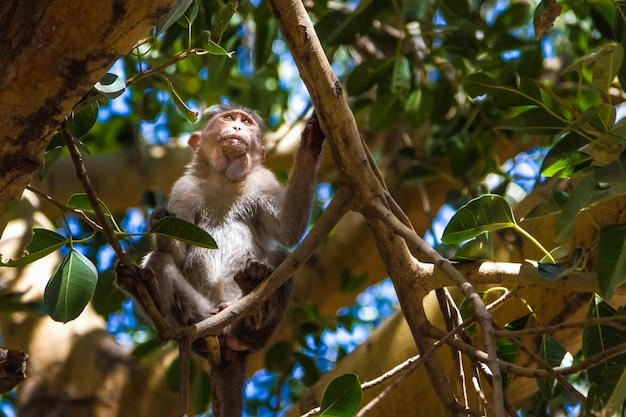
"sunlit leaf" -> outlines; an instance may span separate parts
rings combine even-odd
[[[516,224],[510,206],[504,198],[498,195],[486,194],[472,200],[462,207],[459,210],[452,218],[444,231],[442,238],[443,243],[451,244],[460,243],[473,238],[484,232],[499,230],[505,228],[514,227]]]
[[[564,366],[564,361],[569,360],[570,364],[572,358],[564,347],[551,335],[543,335],[540,350],[540,357],[552,367]],[[537,379],[537,382],[541,396],[547,400],[551,400],[559,396],[563,390],[563,386],[558,383],[555,379]]]
[[[543,162],[541,167],[542,175],[550,177],[559,173],[563,177],[569,177],[576,167],[584,161],[589,159],[588,155],[578,151],[589,143],[587,139],[575,132],[569,132],[562,138],[550,149]]]
[[[426,86],[422,86],[422,87],[412,91],[408,97],[405,105],[407,118],[408,123],[414,128],[418,128],[430,122],[434,105],[433,91]]]
[[[593,175],[586,175],[575,187],[564,206],[556,226],[556,239],[560,241],[568,237],[572,234],[577,215],[585,206],[589,200],[589,198],[596,187],[596,183]]]
[[[217,249],[217,245],[213,238],[203,229],[191,223],[176,217],[165,217],[160,220],[151,228],[149,232],[176,239],[195,246],[211,249]]]
[[[98,277],[97,269],[90,260],[76,250],[72,250],[55,269],[52,276],[45,289],[44,296],[44,303],[48,312],[52,319],[65,323],[74,319],[79,316],[93,295],[95,290]]]
[[[614,224],[603,227],[600,231],[599,236],[597,266],[598,282],[601,294],[605,299],[610,300],[615,288],[626,280],[626,224]]]
[[[353,374],[346,374],[332,380],[324,392],[321,405],[319,416],[338,417],[352,417],[358,410],[361,402],[362,394],[361,386],[357,375]]]
[[[37,228],[33,228],[33,236],[31,241],[24,250],[24,256],[14,260],[0,261],[0,266],[13,267],[21,267],[40,259],[62,247],[65,244],[69,242],[69,240],[61,235],[49,230]]]
[[[469,241],[459,248],[454,256],[453,260],[480,260],[491,261],[495,260],[494,249],[493,244],[488,233],[482,233],[475,238]]]
[[[113,99],[118,97],[124,93],[126,87],[125,83],[121,78],[116,75],[111,73],[106,73],[103,77],[99,82],[94,85],[94,88],[101,94],[108,98]]]

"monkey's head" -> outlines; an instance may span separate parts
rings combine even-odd
[[[194,154],[210,164],[212,168],[218,172],[223,173],[231,180],[238,180],[244,177],[250,170],[264,162],[266,152],[263,141],[263,133],[264,123],[257,113],[248,109],[231,105],[217,106],[216,110],[208,113],[208,122],[201,132],[194,132],[189,140],[189,144],[194,150]]]

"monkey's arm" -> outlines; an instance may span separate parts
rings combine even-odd
[[[315,189],[317,167],[323,141],[325,137],[319,125],[317,118],[314,114],[307,124],[302,134],[301,143],[296,155],[288,186],[278,210],[274,212],[277,216],[276,221],[278,240],[287,246],[292,246],[298,243],[307,228]]]

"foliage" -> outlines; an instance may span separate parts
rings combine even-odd
[[[552,282],[578,269],[596,273],[600,295],[609,301],[626,274],[626,227],[618,216],[609,224],[597,224],[597,238],[581,239],[582,247],[567,246],[581,218],[605,202],[622,198],[626,192],[626,129],[621,119],[626,81],[624,54],[626,9],[622,3],[605,0],[590,2],[543,0],[537,5],[519,1],[471,2],[462,0],[389,2],[382,0],[333,2],[319,0],[308,2],[320,39],[342,81],[357,121],[369,138],[383,137],[389,146],[373,150],[403,159],[401,182],[407,187],[442,178],[450,185],[450,203],[459,210],[447,224],[440,241],[456,250],[456,260],[496,260],[493,239],[504,229],[511,229],[538,247],[544,256],[531,260],[542,277]],[[43,179],[70,143],[76,144],[84,154],[157,144],[195,129],[200,112],[225,98],[258,110],[274,128],[303,116],[309,105],[293,72],[293,66],[266,2],[245,3],[181,0],[151,36],[143,40],[121,63],[121,74],[107,74],[67,117],[49,145],[38,173]],[[69,251],[49,282],[43,302],[52,318],[65,322],[76,318],[96,290],[96,266],[76,249],[97,235],[77,239],[65,222],[65,235],[36,228],[22,258],[0,261],[1,266],[22,267],[69,244]],[[512,211],[514,177],[502,169],[497,148],[498,140],[513,147],[526,142],[539,143],[548,150],[540,164],[541,181],[558,185],[521,220]],[[273,346],[267,353],[267,369],[292,377],[298,367],[303,385],[312,386],[322,373],[318,364],[305,354],[307,334],[320,339],[325,323],[312,306],[297,306],[301,326],[298,344]],[[588,369],[589,387],[587,411],[608,407],[615,412],[625,400],[622,352]],[[322,415],[349,415],[357,410],[362,396],[357,376],[347,375],[334,381],[322,400]],[[624,343],[613,326],[595,325],[584,328],[581,361]],[[176,218],[165,218],[150,230],[205,247],[215,247],[215,242],[201,230]],[[552,368],[561,366],[578,352],[568,352],[553,336],[543,334],[537,355]],[[86,217],[95,212],[85,194],[76,194],[62,207],[63,212]],[[622,312],[595,295],[590,303],[588,318],[620,316]],[[546,231],[545,246],[525,228],[525,221],[552,217],[553,230]],[[554,378],[538,380],[538,391],[546,401],[563,396],[563,385]],[[512,338],[498,339],[499,358],[515,364],[521,351]],[[361,287],[366,278],[344,270],[340,278],[342,290],[351,291]],[[118,226],[113,213],[100,201],[100,207],[120,240],[134,237]],[[502,327],[508,330],[523,330],[529,320],[526,312]],[[335,412],[332,405],[347,398],[349,411]],[[403,143],[395,131],[422,138]],[[487,177],[498,178],[496,187],[484,181]],[[589,264],[587,253],[596,247]]]

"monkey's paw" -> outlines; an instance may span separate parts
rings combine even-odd
[[[156,208],[158,209],[154,209],[150,215],[148,223],[150,230],[157,222],[166,217],[171,217],[175,216],[175,214],[170,212],[165,208]]]
[[[259,283],[273,272],[273,268],[261,262],[255,261],[248,261],[248,262],[245,268],[237,273],[234,278],[235,281],[240,287],[245,295],[253,290]]]
[[[305,149],[309,149],[316,157],[320,155],[322,144],[325,138],[325,135],[321,129],[318,118],[314,112],[309,121],[308,121],[302,134],[302,140],[301,144]]]

